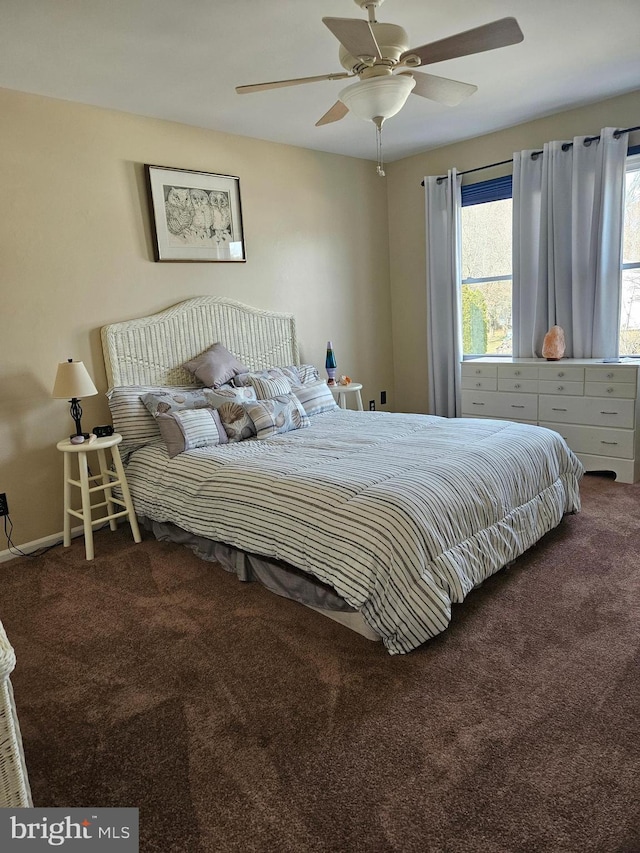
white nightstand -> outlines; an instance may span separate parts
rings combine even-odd
[[[361,395],[362,383],[352,382],[347,385],[339,385],[329,386],[339,406],[343,409],[347,409],[347,399],[349,394],[355,394],[356,396],[357,411],[363,411],[363,407]]]
[[[68,439],[58,442],[57,449],[64,453],[64,536],[63,543],[66,548],[71,544],[71,515],[83,521],[86,555],[87,561],[94,558],[93,527],[108,520],[111,530],[117,530],[116,519],[127,516],[135,542],[140,542],[141,538],[121,459],[117,445],[121,442],[122,436],[115,432],[112,436],[96,439],[92,442],[75,445]],[[88,472],[87,453],[97,452],[100,474],[89,476]],[[76,486],[80,489],[82,506],[80,510],[71,509],[71,486]],[[74,479],[71,475],[71,455],[76,455],[78,461],[79,479]],[[92,494],[104,492],[104,501],[92,505],[91,500]],[[97,519],[92,519],[92,510],[106,507],[106,514]],[[105,449],[110,449],[115,473],[108,468]],[[112,488],[120,486],[122,500],[113,496]],[[124,509],[117,510],[116,505]]]

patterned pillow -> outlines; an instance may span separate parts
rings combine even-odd
[[[306,384],[314,382],[320,378],[318,369],[313,364],[304,364],[298,366],[297,369],[298,374],[301,384]]]
[[[225,347],[221,343],[217,342],[195,358],[187,362],[183,366],[186,370],[195,375],[198,380],[207,387],[216,388],[230,381],[237,374],[246,372],[250,369],[241,362]]]
[[[246,410],[254,425],[258,439],[265,439],[274,435],[310,426],[310,420],[296,396],[290,393],[272,398],[244,404]]]
[[[238,386],[245,386],[250,384],[250,378],[254,376],[261,378],[287,378],[293,387],[308,383],[317,381],[319,378],[319,372],[317,368],[310,364],[304,364],[302,365],[291,365],[283,367],[273,367],[260,371],[237,374],[233,380],[234,384]]]
[[[210,408],[200,408],[158,414],[157,419],[162,437],[166,445],[170,457],[195,448],[228,443],[228,438],[217,411]]]
[[[249,384],[254,390],[258,400],[264,400],[271,399],[277,396],[290,394],[292,389],[291,384],[288,379],[283,377],[275,378],[262,378],[252,374],[249,379]]]
[[[217,408],[227,402],[240,402],[256,401],[256,396],[255,390],[250,386],[242,387],[235,387],[231,384],[227,384],[214,389],[203,389],[210,406]]]
[[[182,392],[187,393],[194,391],[193,387],[178,387],[170,388],[154,386],[123,386],[110,389],[107,394],[114,430],[122,436],[122,442],[119,447],[122,458],[126,462],[132,452],[143,446],[161,438],[160,431],[157,423],[143,403],[141,397],[148,393],[160,395],[165,392],[176,393]]]
[[[319,380],[293,389],[293,392],[302,405],[306,414],[311,416],[336,409],[338,405],[334,398],[331,390],[323,380]]]
[[[244,407],[253,404],[249,402],[243,404],[236,402],[225,402],[216,409],[218,413],[223,427],[227,435],[229,443],[235,443],[256,435],[256,431],[253,422]]]
[[[209,389],[187,389],[167,388],[141,395],[141,400],[154,418],[162,414],[179,411],[212,407],[211,402],[207,398],[206,394]]]

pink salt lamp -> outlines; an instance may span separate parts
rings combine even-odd
[[[564,356],[565,350],[565,339],[562,327],[555,325],[550,328],[543,341],[542,356],[548,360],[560,360]]]

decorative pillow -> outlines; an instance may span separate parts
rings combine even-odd
[[[186,370],[195,375],[198,380],[204,385],[211,388],[216,388],[230,381],[236,374],[249,372],[249,368],[241,362],[225,347],[220,342],[216,342],[204,352],[182,365]]]
[[[246,410],[254,425],[258,439],[264,439],[282,433],[310,426],[310,420],[296,396],[290,393],[272,398],[244,404]]]
[[[299,373],[299,369],[296,365],[284,366],[286,367],[276,368],[283,374],[284,378],[288,379],[292,386],[297,386],[302,384]]]
[[[155,386],[121,386],[110,389],[107,394],[114,430],[122,436],[122,442],[119,447],[120,453],[124,461],[128,461],[129,455],[137,449],[161,438],[160,431],[156,420],[150,413],[140,398],[148,393],[160,395],[166,392],[172,393],[183,392],[187,393],[193,391],[193,387],[178,387],[170,388]]]
[[[158,414],[157,419],[162,437],[166,445],[170,457],[195,448],[228,443],[228,438],[217,411],[210,408],[200,408]]]
[[[296,367],[301,384],[306,384],[314,382],[320,378],[318,369],[313,364],[303,364]]]
[[[258,400],[262,400],[271,399],[277,396],[290,394],[292,389],[289,380],[284,378],[261,378],[255,375],[250,375],[249,384],[254,390]]]
[[[235,387],[231,384],[227,384],[214,389],[207,388],[203,389],[205,395],[211,407],[216,408],[227,402],[248,402],[257,400],[255,391],[251,386],[241,387]]]
[[[283,367],[272,367],[261,371],[251,372],[236,375],[233,380],[234,384],[238,386],[245,386],[250,384],[250,378],[254,376],[260,378],[287,378],[293,387],[317,381],[320,378],[318,369],[314,365],[308,364],[302,365],[291,365]]]
[[[189,389],[166,388],[141,395],[141,400],[154,418],[172,412],[214,407],[206,395],[209,389]]]
[[[302,405],[306,414],[311,416],[336,409],[338,405],[331,390],[323,380],[319,380],[293,389],[293,392]]]
[[[225,402],[216,409],[218,413],[223,427],[228,438],[228,443],[233,443],[241,441],[255,435],[256,431],[253,422],[244,407],[252,405],[251,401],[243,404],[235,402]]]

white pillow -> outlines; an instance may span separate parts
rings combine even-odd
[[[110,389],[107,393],[108,400],[115,432],[122,434],[122,442],[119,447],[121,456],[126,461],[131,453],[137,449],[161,438],[160,430],[156,420],[147,409],[141,397],[151,393],[156,395],[173,394],[182,392],[190,394],[195,390],[193,386],[168,387],[152,386],[122,386]]]
[[[292,391],[303,406],[305,413],[309,416],[319,414],[336,409],[338,406],[329,387],[322,379],[302,386],[293,388]]]
[[[272,399],[276,396],[290,394],[292,389],[290,381],[284,377],[268,378],[255,375],[249,375],[249,384],[253,389],[258,400],[265,400]]]

